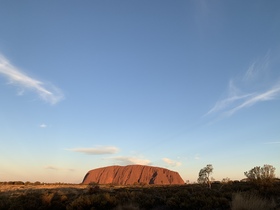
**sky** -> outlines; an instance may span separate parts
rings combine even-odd
[[[227,177],[233,180],[245,179],[244,172],[254,167],[269,164],[276,168],[276,177],[280,176],[280,0],[241,0],[233,1],[215,0],[211,1],[201,0],[86,0],[82,1],[70,0],[48,1],[22,0],[0,0],[0,171],[0,181],[28,181],[81,183],[88,170],[106,166],[138,164],[162,167],[178,172],[184,180],[197,181],[199,170],[209,164],[213,165],[213,179],[220,180]]]

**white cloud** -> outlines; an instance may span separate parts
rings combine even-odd
[[[138,164],[139,165],[148,165],[152,162],[150,160],[146,159],[142,159],[134,157],[121,156],[117,156],[119,157],[110,158],[113,159],[119,162],[124,165]]]
[[[245,74],[243,78],[243,81],[245,81],[249,82],[258,80],[262,80],[265,78],[259,77],[266,75],[270,65],[270,53],[268,52],[262,59],[258,60],[257,60],[250,65]]]
[[[162,160],[167,164],[172,167],[179,166],[181,166],[182,163],[177,161],[172,160],[168,158],[163,158]]]
[[[44,124],[40,124],[39,127],[42,128],[46,128],[47,126],[47,125],[43,123]]]
[[[227,111],[226,114],[230,116],[231,115],[235,113],[237,111],[243,108],[252,106],[257,103],[263,101],[267,101],[276,99],[280,93],[280,84],[277,84],[277,85],[266,91],[261,93],[257,93],[253,95],[247,99],[243,101],[240,105],[238,105],[235,107]]]
[[[51,104],[55,104],[62,100],[64,97],[61,91],[56,87],[50,84],[46,84],[40,81],[30,77],[22,72],[21,70],[11,64],[8,59],[7,59],[2,55],[0,53],[0,74],[1,74],[8,78],[10,84],[16,85],[20,86],[20,90],[17,95],[23,95],[25,91],[26,90],[30,90],[36,92],[41,99]]]
[[[214,107],[209,111],[208,112],[206,115],[208,115],[219,111],[228,109],[228,107],[232,107],[235,104],[241,101],[245,101],[252,96],[252,94],[236,95],[229,94],[232,95],[224,99],[217,102],[216,103]]]
[[[99,146],[101,147],[89,148],[79,148],[65,149],[69,151],[70,151],[83,153],[91,155],[95,155],[112,154],[116,153],[120,150],[116,147],[110,146]]]
[[[224,117],[228,117],[240,110],[254,105],[260,102],[278,99],[280,95],[280,83],[279,76],[275,78],[271,78],[269,74],[269,67],[270,61],[268,53],[264,58],[257,61],[252,64],[248,69],[242,78],[238,79],[232,79],[229,81],[228,90],[226,97],[216,102],[213,108],[208,111],[206,115],[215,114],[219,114]]]

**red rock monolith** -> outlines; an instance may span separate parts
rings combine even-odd
[[[99,168],[91,170],[86,174],[82,183],[85,184],[93,183],[104,184],[132,185],[135,184],[151,184],[160,185],[185,184],[178,172],[173,171],[163,168],[150,166],[138,165],[129,165],[127,166],[111,166]]]

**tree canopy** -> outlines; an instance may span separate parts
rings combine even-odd
[[[198,179],[198,183],[200,183],[207,184],[210,189],[211,187],[211,181],[209,177],[210,177],[210,173],[211,175],[213,171],[213,167],[212,164],[208,164],[207,166],[200,170]]]
[[[263,167],[257,166],[246,172],[244,172],[244,174],[249,180],[249,181],[261,183],[267,183],[272,182],[275,177],[275,172],[276,168],[271,165],[265,164]]]

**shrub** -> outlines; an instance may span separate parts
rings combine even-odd
[[[273,201],[259,197],[258,195],[250,193],[237,193],[233,195],[233,198],[231,206],[232,206],[232,210],[267,210],[274,209],[276,205]]]
[[[95,210],[102,209],[111,209],[116,206],[116,202],[117,204],[115,197],[110,196],[110,194],[106,193],[98,193],[100,194],[86,195],[81,195],[67,206],[67,210],[74,210],[93,209],[97,209]]]
[[[89,186],[88,189],[88,193],[90,194],[94,194],[100,192],[100,188],[97,184],[96,186]]]
[[[41,185],[41,182],[37,181],[33,183],[35,184],[33,185]]]
[[[266,185],[271,185],[275,178],[275,168],[271,165],[264,165],[263,167],[257,166],[246,172],[244,172],[244,174],[249,180],[249,181],[253,182],[257,184]]]
[[[119,205],[113,210],[140,210],[140,209],[137,204],[129,203],[130,204]]]

